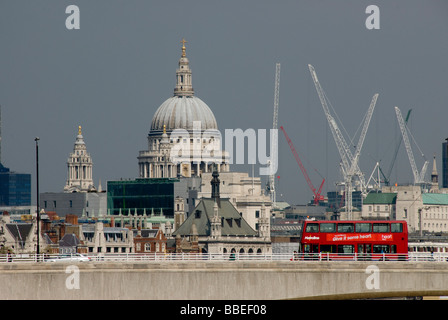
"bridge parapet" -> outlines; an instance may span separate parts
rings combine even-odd
[[[277,299],[342,299],[378,297],[433,295],[448,295],[448,264],[444,262],[396,262],[386,261],[370,262],[240,261],[227,261],[221,262],[204,261],[162,262],[125,263],[93,262],[72,264],[68,263],[16,263],[0,264],[0,299],[132,299],[171,300],[190,299],[199,300],[206,299],[229,300],[249,299],[254,300]]]

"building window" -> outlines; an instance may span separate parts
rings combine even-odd
[[[69,204],[70,208],[74,207],[73,206],[73,201],[71,200],[70,199]]]
[[[257,210],[255,212],[255,218],[259,218],[260,214],[260,212],[261,211]]]
[[[58,207],[57,206],[57,202],[55,201],[53,201],[54,208]]]
[[[145,252],[151,252],[151,244],[149,243],[145,243]]]

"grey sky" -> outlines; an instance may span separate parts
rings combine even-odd
[[[66,178],[66,160],[73,147],[78,125],[82,126],[87,147],[94,161],[94,181],[101,179],[104,188],[107,180],[136,177],[138,173],[137,154],[148,147],[146,138],[154,111],[173,93],[177,63],[181,52],[180,40],[184,37],[192,71],[195,94],[213,110],[222,134],[226,128],[271,128],[272,122],[275,62],[281,62],[279,125],[283,125],[293,141],[316,188],[322,179],[314,169],[327,179],[325,190],[332,190],[336,181],[340,179],[338,154],[307,67],[309,63],[315,67],[321,83],[348,132],[355,134],[375,92],[379,96],[361,156],[360,167],[369,176],[377,159],[382,161],[383,167],[387,168],[399,133],[393,106],[398,106],[405,115],[409,107],[413,109],[409,125],[418,144],[430,161],[435,152],[441,172],[441,144],[448,135],[446,124],[448,117],[448,1],[417,1],[341,1],[256,0],[236,1],[78,1],[0,1],[0,103],[2,107],[2,162],[16,172],[32,173],[34,191],[34,136],[40,136],[40,157],[41,191],[62,191]],[[279,192],[289,203],[305,203],[312,196],[281,132],[279,132]],[[403,146],[391,182],[411,182],[413,175]],[[80,7],[80,30],[67,30],[65,8],[72,3]],[[380,30],[367,30],[365,8],[373,3],[380,8]],[[424,161],[414,146],[417,165],[420,169]]]

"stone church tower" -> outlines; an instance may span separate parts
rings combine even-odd
[[[433,193],[437,193],[439,192],[438,175],[436,161],[436,155],[434,155],[433,158],[433,167],[431,175],[431,183],[430,192]]]
[[[64,188],[64,192],[92,192],[96,191],[93,181],[93,164],[92,159],[90,155],[87,151],[85,141],[84,143],[81,127],[80,125],[78,128],[78,134],[74,146],[73,152],[69,156],[67,163],[67,180],[66,184]]]

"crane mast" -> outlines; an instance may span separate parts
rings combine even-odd
[[[321,194],[323,185],[325,181],[325,179],[324,178],[317,192],[316,189],[312,183],[307,173],[306,169],[305,169],[301,160],[291,140],[282,125],[280,128],[283,132],[289,146],[306,180],[309,187],[313,193],[314,195],[314,204],[317,205],[319,204],[319,201],[324,200],[322,195],[321,197]]]
[[[425,176],[428,164],[428,161],[425,161],[425,162],[420,173],[419,172],[416,165],[415,160],[409,140],[406,128],[406,125],[403,119],[400,109],[397,107],[395,107],[395,110],[397,118],[403,138],[410,163],[414,178],[414,184],[424,183],[424,176]]]
[[[362,131],[359,138],[358,143],[356,147],[356,151],[354,156],[352,162],[350,170],[351,172],[355,172],[355,170],[359,170],[358,164],[359,160],[360,153],[364,142],[369,125],[371,120],[376,103],[379,94],[375,94],[373,97],[367,112]]]
[[[271,144],[271,150],[278,150],[277,146],[278,142],[278,118],[279,98],[280,76],[280,69],[281,65],[280,63],[276,63],[275,77],[274,98],[273,126],[273,132]],[[275,176],[275,172],[272,170],[270,170],[269,183],[269,187],[268,187],[271,200],[272,204],[272,208],[274,208],[276,204],[276,199]],[[272,163],[268,164],[275,169],[277,167],[276,163]],[[276,161],[277,157],[272,157],[272,161]]]
[[[364,175],[358,166],[360,154],[365,138],[376,103],[379,94],[374,94],[366,115],[362,131],[360,135],[358,143],[355,150],[355,154],[352,153],[337,124],[329,109],[326,97],[318,79],[314,67],[309,64],[309,69],[319,97],[322,106],[335,142],[342,162],[342,170],[345,182],[345,195],[346,211],[349,218],[350,219],[352,215],[352,195],[354,178],[357,177],[359,181],[359,186],[361,190],[362,194],[364,194],[367,186],[366,185]]]
[[[402,134],[396,146],[392,159],[391,163],[386,175],[385,176],[383,172],[382,174],[385,180],[386,185],[389,185],[390,178],[398,153],[399,150],[401,145],[402,139]],[[412,109],[408,110],[404,123],[406,125],[408,122]],[[382,173],[381,167],[380,170]]]
[[[351,156],[351,152],[343,137],[341,132],[335,120],[331,114],[322,88],[317,77],[317,75],[313,66],[309,64],[309,69],[319,97],[321,103],[331,131],[334,139],[343,164],[343,172],[345,173],[350,167],[349,163],[348,156]]]

